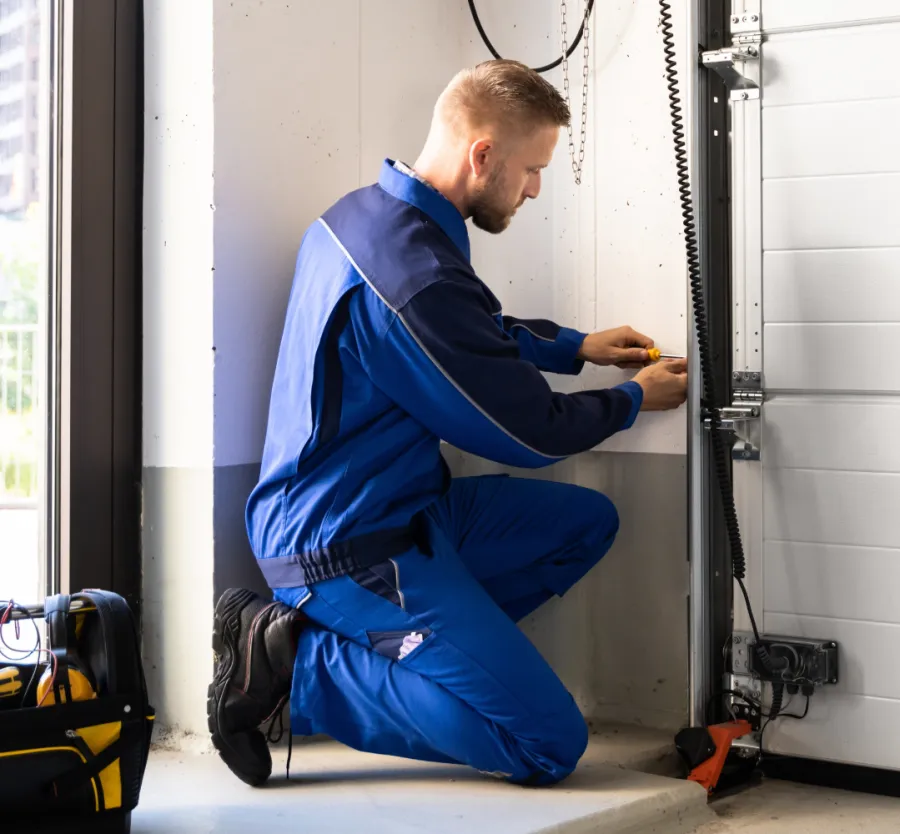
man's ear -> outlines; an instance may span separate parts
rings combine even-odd
[[[489,162],[490,157],[494,149],[492,140],[485,138],[474,141],[470,146],[469,153],[469,162],[471,171],[474,177],[479,178],[485,175]]]

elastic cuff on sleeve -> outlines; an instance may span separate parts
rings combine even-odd
[[[639,383],[633,381],[629,381],[616,387],[627,392],[632,400],[632,409],[621,430],[625,430],[631,428],[636,420],[643,403],[643,390]]]
[[[575,375],[579,374],[584,366],[584,361],[576,357],[587,335],[571,328],[561,327],[555,341],[558,348],[561,359],[559,372]]]

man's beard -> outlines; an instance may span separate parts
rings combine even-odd
[[[471,198],[469,209],[474,225],[479,228],[491,234],[498,234],[504,231],[510,224],[514,211],[506,204],[501,202],[503,191],[503,176],[506,170],[502,166],[493,170],[488,180],[478,193]]]

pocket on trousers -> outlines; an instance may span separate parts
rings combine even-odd
[[[395,560],[390,559],[366,568],[356,569],[349,572],[349,577],[361,587],[383,598],[401,608],[405,607],[402,591],[400,587],[399,569]]]
[[[394,661],[401,661],[417,650],[433,634],[429,628],[397,631],[366,631],[367,635],[374,651]]]

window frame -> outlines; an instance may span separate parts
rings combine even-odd
[[[143,130],[143,0],[50,0],[56,31],[54,58],[59,86],[52,142],[50,182],[50,312],[48,317],[50,402],[58,406],[48,409],[47,526],[48,590],[74,591],[91,587],[115,591],[125,597],[137,613],[140,605],[141,413],[141,222]]]

